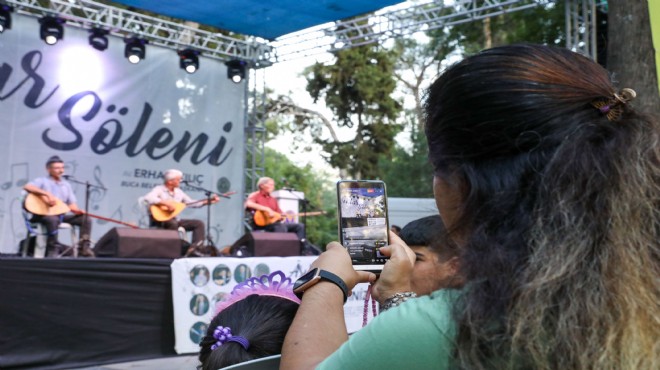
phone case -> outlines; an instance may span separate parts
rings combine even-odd
[[[337,183],[339,240],[348,251],[351,257],[355,270],[380,271],[387,260],[385,256],[380,253],[379,248],[389,244],[389,226],[387,200],[385,183],[381,181],[367,180],[342,180]]]

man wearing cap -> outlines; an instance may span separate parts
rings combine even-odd
[[[64,253],[72,250],[58,241],[58,228],[60,223],[64,222],[80,227],[80,255],[86,257],[95,257],[91,247],[90,237],[91,231],[91,220],[87,217],[83,217],[83,211],[78,208],[76,198],[71,187],[70,183],[63,179],[64,169],[64,162],[57,156],[51,156],[46,163],[47,177],[40,177],[28,183],[24,186],[24,190],[38,196],[50,207],[54,206],[58,200],[64,202],[69,208],[72,213],[67,213],[60,215],[33,215],[30,221],[42,223],[46,227],[47,233],[47,252],[56,256],[60,256]]]
[[[169,169],[163,173],[164,183],[153,188],[149,193],[144,196],[144,200],[150,205],[155,205],[167,212],[171,212],[175,210],[177,203],[182,203],[191,207],[201,207],[208,204],[208,199],[196,201],[189,197],[186,193],[181,190],[180,185],[183,175],[181,171],[174,169]],[[150,221],[152,226],[160,227],[165,229],[176,230],[181,226],[187,231],[192,231],[192,245],[197,246],[202,244],[205,238],[205,225],[203,221],[194,219],[183,219],[173,218],[162,222],[156,221],[151,214]],[[211,204],[216,203],[220,200],[215,193],[211,199]]]

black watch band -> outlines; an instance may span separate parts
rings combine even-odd
[[[293,291],[300,299],[305,291],[315,285],[322,280],[330,282],[339,287],[343,294],[344,303],[347,301],[348,293],[347,287],[343,280],[338,276],[328,271],[315,268],[305,274],[294,283]]]
[[[338,276],[328,271],[324,270],[320,270],[319,275],[322,281],[323,280],[328,281],[333,283],[338,286],[341,290],[343,294],[343,302],[346,303],[348,295],[348,290],[346,285],[344,281]]]

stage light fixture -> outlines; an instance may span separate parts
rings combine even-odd
[[[99,28],[93,28],[88,32],[90,32],[89,39],[89,43],[93,48],[97,50],[102,51],[106,50],[109,44],[109,41],[107,36],[109,32],[106,30]]]
[[[45,41],[48,45],[52,45],[56,44],[59,40],[63,39],[64,33],[63,25],[65,22],[65,20],[58,17],[46,16],[39,20],[40,24],[40,38]]]
[[[227,69],[227,77],[235,83],[240,83],[246,76],[247,61],[244,61],[235,59],[225,62]]]
[[[11,13],[13,9],[10,5],[0,4],[0,33],[2,33],[6,30],[11,28],[11,24],[12,20],[11,17]]]
[[[129,61],[131,63],[136,64],[146,57],[146,50],[145,45],[148,43],[147,40],[134,37],[125,40],[125,56]]]
[[[178,52],[180,60],[180,68],[184,69],[186,72],[191,74],[196,72],[199,67],[199,60],[198,56],[201,52],[191,49],[186,49]]]

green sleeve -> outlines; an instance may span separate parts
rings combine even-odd
[[[455,327],[451,314],[456,295],[455,291],[441,290],[430,295],[410,300],[379,315],[365,327],[351,336],[348,341],[319,365],[317,369],[367,370],[400,369],[412,368],[417,369],[445,369],[449,368],[453,346]]]

